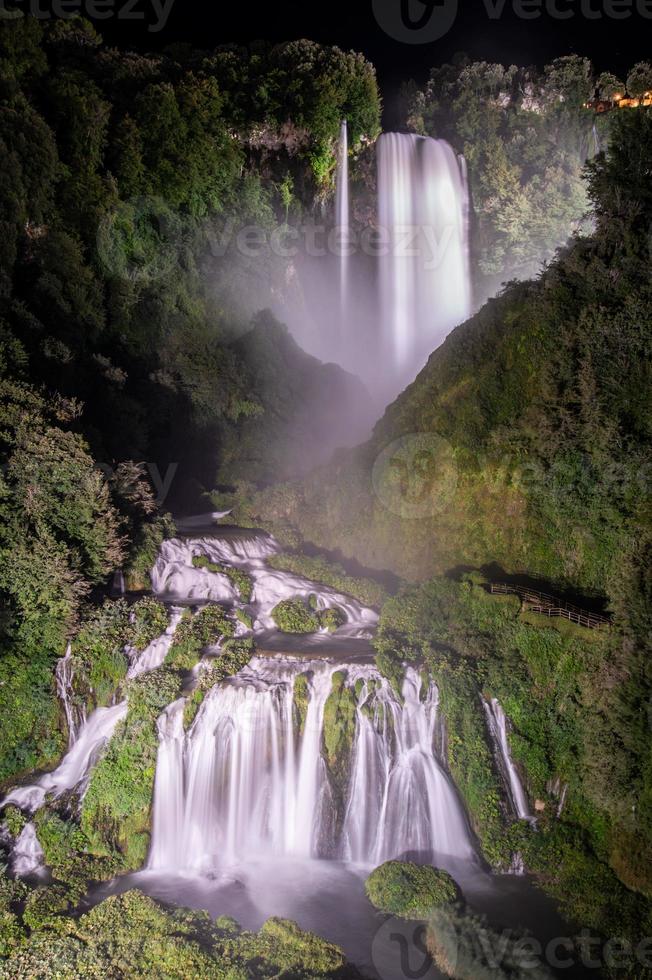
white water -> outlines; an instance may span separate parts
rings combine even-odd
[[[72,693],[73,669],[71,643],[67,647],[65,656],[58,661],[55,671],[55,677],[57,692],[63,708],[68,731],[68,748],[71,748],[75,741],[79,730],[86,720],[85,708],[82,706],[78,708],[72,704]]]
[[[337,666],[320,661],[256,658],[235,678],[215,687],[207,696],[187,736],[182,728],[183,700],[169,707],[159,721],[160,744],[155,788],[153,838],[148,868],[209,873],[240,862],[273,857],[303,858],[336,857],[370,865],[414,850],[427,859],[455,858],[472,859],[473,852],[462,810],[452,787],[434,755],[433,740],[438,701],[433,687],[421,701],[419,674],[408,668],[402,701],[371,665],[347,665],[347,687],[360,686],[349,785],[339,833],[333,792],[323,754],[323,712]],[[309,673],[309,699],[303,732],[297,734],[292,693],[297,675]]]
[[[508,723],[504,712],[498,700],[494,698],[489,701],[483,700],[489,729],[494,743],[501,770],[506,780],[506,786],[515,815],[520,819],[532,819],[529,803],[520,776],[512,758],[508,740]]]
[[[298,231],[299,251],[265,302],[289,328],[302,348],[325,362],[333,361],[360,378],[381,410],[411,381],[452,329],[468,318],[471,312],[471,286],[468,225],[469,203],[465,163],[446,142],[409,134],[387,133],[380,136],[376,145],[377,175],[377,201],[375,221],[364,195],[352,201],[349,175],[346,124],[342,124],[338,145],[333,228],[322,228],[315,238]],[[337,435],[341,445],[350,445],[347,431]]]
[[[115,706],[97,708],[82,726],[72,747],[64,757],[59,766],[52,772],[43,774],[31,785],[12,789],[0,804],[0,808],[8,804],[13,804],[28,812],[32,813],[43,806],[47,796],[58,797],[64,793],[77,787],[84,781],[103,747],[111,736],[119,721],[125,717],[128,703],[124,701]]]
[[[24,827],[17,839],[11,853],[11,871],[18,876],[30,875],[43,865],[44,854],[37,837],[33,823],[29,822]]]
[[[274,570],[266,565],[265,558],[279,551],[279,546],[270,535],[253,533],[234,536],[170,539],[162,545],[152,576],[152,585],[155,593],[186,600],[223,602],[243,607],[236,589],[226,575],[192,567],[192,558],[197,555],[205,555],[214,563],[242,568],[253,580],[253,592],[251,602],[245,607],[253,614],[255,631],[274,629],[271,611],[281,600],[297,597],[305,599],[314,596],[318,608],[334,607],[340,609],[346,617],[346,624],[337,631],[342,635],[368,635],[370,629],[377,624],[377,614],[350,597],[291,573]]]
[[[380,227],[388,237],[390,246],[380,263],[380,306],[383,324],[380,364],[393,366],[396,381],[402,384],[413,378],[428,356],[454,327],[470,315],[471,305],[467,228],[468,198],[464,169],[451,147],[444,141],[407,134],[387,133],[378,139],[378,218]]]
[[[374,669],[367,668],[361,675],[364,681],[357,708],[357,734],[352,763],[352,783],[344,827],[344,855],[352,861],[377,865],[404,852],[414,852],[433,860],[441,856],[471,859],[473,853],[463,812],[450,782],[435,756],[434,749],[438,716],[438,690],[434,684],[422,692],[420,675],[411,668],[407,669],[400,703],[387,681],[382,680],[380,689],[370,698],[369,682],[378,683],[379,676]],[[364,708],[373,704],[372,718]]]
[[[349,240],[350,236],[349,217],[349,187],[348,164],[348,129],[346,119],[341,122],[336,179],[336,225],[339,230],[340,240],[339,273],[340,315],[342,328],[346,330],[348,317]]]
[[[168,627],[162,635],[151,642],[142,652],[135,657],[130,666],[127,675],[127,679],[131,679],[145,672],[153,670],[162,665],[173,642],[174,633],[183,613],[183,608],[173,606]]]

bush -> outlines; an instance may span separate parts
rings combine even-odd
[[[301,599],[290,599],[282,601],[275,606],[271,613],[272,618],[278,628],[283,632],[293,634],[304,634],[317,632],[320,627],[319,619]]]
[[[368,898],[375,907],[381,911],[409,919],[427,919],[437,907],[457,902],[461,897],[461,892],[454,880],[446,871],[401,861],[388,861],[374,870],[366,880],[365,887]]]
[[[342,626],[347,622],[346,616],[342,610],[336,607],[331,607],[318,612],[318,620],[321,628],[333,632]]]

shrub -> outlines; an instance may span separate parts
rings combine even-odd
[[[336,607],[330,607],[318,613],[318,620],[321,628],[333,632],[346,623],[347,619],[345,613],[340,609]]]
[[[320,625],[318,618],[301,599],[283,600],[274,607],[271,614],[276,625],[282,632],[294,634],[304,634],[318,632]]]
[[[427,919],[436,907],[457,902],[461,897],[461,892],[454,880],[447,871],[400,861],[388,861],[374,870],[366,880],[365,887],[368,898],[375,907],[382,911],[405,918],[418,919]]]

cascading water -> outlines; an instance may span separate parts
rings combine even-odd
[[[26,876],[32,874],[43,865],[44,853],[38,840],[34,824],[29,821],[21,831],[12,850],[11,859],[11,871],[18,876]]]
[[[172,607],[169,625],[163,634],[154,640],[139,654],[132,660],[126,678],[131,679],[141,674],[155,669],[163,663],[173,641],[174,633],[183,613],[183,609],[178,607]]]
[[[468,197],[464,168],[447,142],[408,134],[388,133],[378,139],[378,222],[390,246],[380,261],[380,308],[384,326],[380,363],[392,365],[400,384],[409,380],[451,329],[469,316],[471,307],[467,229]]]
[[[483,701],[488,725],[494,744],[498,761],[515,815],[520,819],[533,819],[527,797],[520,776],[512,758],[508,740],[508,725],[506,716],[498,700],[494,698],[489,701]]]
[[[111,707],[101,707],[96,709],[82,726],[72,747],[64,757],[59,766],[52,772],[43,774],[34,784],[13,789],[0,803],[0,807],[13,804],[30,813],[42,807],[48,794],[55,798],[68,791],[79,787],[89,772],[100,751],[112,735],[119,721],[125,717],[128,703],[124,701]]]
[[[72,694],[73,668],[71,644],[68,644],[65,656],[58,661],[55,671],[55,677],[57,693],[63,708],[68,731],[68,748],[72,747],[77,737],[79,730],[86,720],[85,710],[83,706],[78,707],[73,704]]]
[[[348,277],[349,257],[348,253],[350,232],[349,225],[349,188],[348,165],[348,129],[346,119],[341,124],[338,151],[338,158],[336,180],[336,224],[339,231],[340,248],[339,265],[339,273],[340,315],[342,329],[346,329],[348,310]]]
[[[304,249],[294,263],[290,280],[299,289],[283,300],[288,284],[280,284],[271,305],[281,320],[287,323],[302,348],[326,362],[334,361],[361,378],[376,401],[386,405],[417,374],[430,354],[454,328],[471,314],[468,219],[469,205],[465,163],[446,142],[412,134],[383,133],[376,142],[377,172],[377,218],[362,226],[351,217],[347,127],[343,121],[338,142],[334,218],[334,236],[307,238]],[[360,214],[369,206],[363,195],[360,201]]]
[[[346,616],[346,624],[337,631],[341,635],[367,635],[377,622],[377,614],[350,597],[296,575],[269,568],[264,559],[279,551],[279,546],[272,537],[263,533],[244,533],[236,536],[171,539],[163,543],[152,574],[153,591],[157,594],[184,600],[211,601],[240,605],[237,590],[226,574],[193,567],[193,557],[203,555],[216,565],[237,567],[248,574],[253,584],[252,598],[247,607],[253,615],[255,631],[274,629],[271,611],[281,600],[298,597],[305,599],[312,597],[318,609],[333,607],[338,609]]]
[[[336,797],[325,757],[325,709],[337,665],[319,661],[256,658],[240,674],[210,691],[187,736],[183,730],[183,700],[167,708],[159,722],[160,742],[155,791],[153,839],[148,868],[207,872],[256,857],[338,857],[368,865],[415,851],[427,859],[472,859],[473,850],[460,804],[432,749],[438,710],[436,688],[421,693],[421,679],[415,670],[408,668],[401,698],[370,664],[347,665],[345,685],[356,702],[354,739],[349,764],[348,790],[338,819]],[[297,676],[307,678],[308,699],[302,726],[297,716],[295,689]]]
[[[466,823],[454,792],[434,753],[438,720],[438,691],[434,683],[423,691],[421,678],[413,669],[407,669],[401,699],[397,699],[390,685],[384,680],[372,695],[371,688],[379,684],[379,677],[373,669],[365,672],[356,710],[357,731],[351,769],[351,788],[344,825],[344,855],[356,862],[378,864],[409,851],[433,860],[441,855],[468,859],[473,856]]]

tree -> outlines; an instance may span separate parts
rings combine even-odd
[[[640,62],[633,67],[627,77],[627,89],[630,96],[637,98],[647,92],[652,91],[652,65],[648,62]]]

